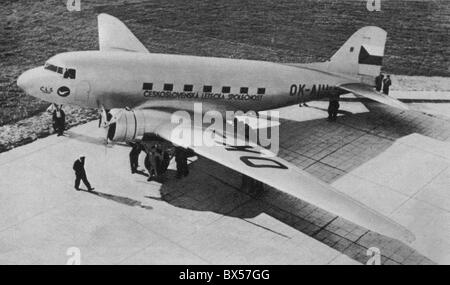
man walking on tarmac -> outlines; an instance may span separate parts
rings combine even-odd
[[[85,162],[85,158],[86,157],[82,156],[80,158],[75,161],[73,165],[73,169],[75,172],[75,177],[76,175],[75,182],[75,188],[78,192],[80,190],[79,186],[80,184],[81,179],[85,185],[88,189],[88,191],[91,191],[95,189],[90,185],[90,184],[87,178],[84,166]]]

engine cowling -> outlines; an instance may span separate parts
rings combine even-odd
[[[149,133],[153,133],[158,123],[158,119],[152,111],[148,110],[137,110],[115,109],[111,109],[109,112],[111,118],[108,125],[107,136],[109,140],[114,141],[131,141],[140,138],[142,138],[144,134]]]

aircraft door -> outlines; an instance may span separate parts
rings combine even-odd
[[[89,82],[85,80],[83,80],[76,85],[76,91],[75,102],[87,104],[89,100],[90,86]]]

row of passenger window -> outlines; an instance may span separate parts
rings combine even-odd
[[[210,85],[204,85],[203,88],[203,92],[206,93],[211,93],[213,89],[214,88]],[[185,92],[192,92],[193,90],[193,85],[189,84],[185,84],[183,90]],[[153,83],[144,83],[143,85],[143,89],[146,90],[153,90]],[[173,84],[164,84],[163,86],[163,90],[166,91],[173,91]],[[230,93],[231,91],[231,87],[229,86],[223,86],[221,90],[221,93]],[[240,89],[240,93],[243,94],[248,94],[250,88],[246,87],[241,87]],[[265,88],[257,88],[257,94],[260,95],[264,95],[265,93]]]

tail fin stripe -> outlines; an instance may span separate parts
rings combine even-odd
[[[374,65],[378,66],[382,66],[382,64],[383,56],[377,56],[369,54],[369,53],[364,46],[361,46],[361,49],[359,54],[358,63],[361,64]]]

